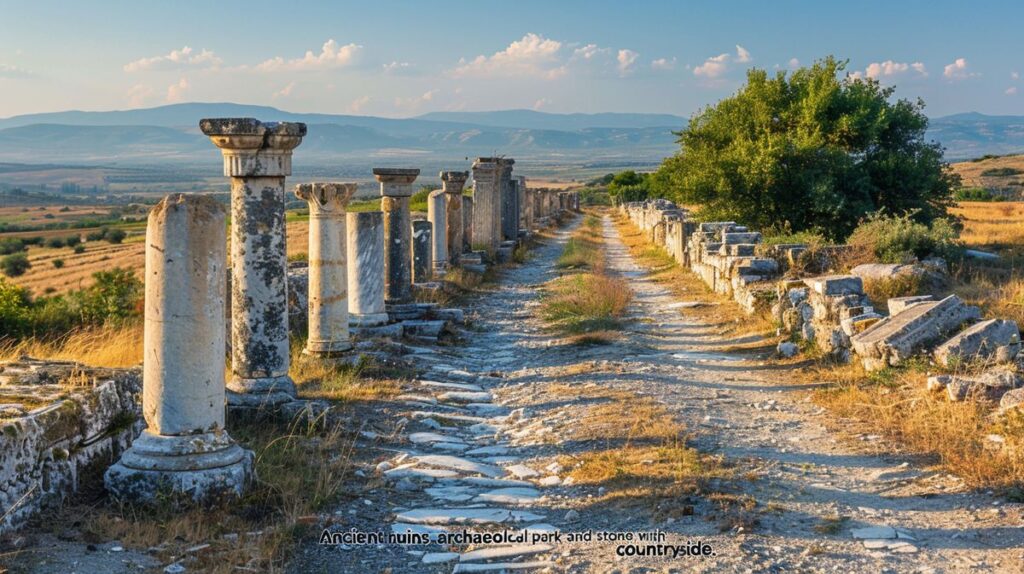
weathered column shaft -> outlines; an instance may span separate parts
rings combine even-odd
[[[409,199],[412,194],[411,184],[419,174],[419,169],[398,169],[374,168],[373,173],[381,185],[382,207],[384,218],[385,247],[384,254],[385,282],[385,302],[391,304],[404,304],[412,301],[411,246],[411,225]]]
[[[518,241],[519,218],[518,193],[512,179],[514,160],[510,158],[499,158],[498,163],[498,173],[501,202],[501,239],[507,241]]]
[[[474,238],[474,202],[473,197],[463,196],[462,201],[463,225],[463,252],[467,253],[473,250]]]
[[[442,171],[440,175],[446,200],[446,212],[448,262],[451,266],[460,263],[461,255],[465,250],[464,243],[464,234],[465,224],[463,210],[463,189],[469,174],[465,171]]]
[[[349,350],[352,346],[349,340],[346,253],[346,206],[358,187],[356,183],[313,183],[298,185],[295,191],[297,197],[306,201],[309,207],[308,285],[308,337],[305,350],[307,354],[328,355]]]
[[[472,241],[474,249],[484,249],[493,253],[498,249],[501,238],[501,183],[499,166],[497,158],[478,158],[473,165],[474,190],[473,195],[473,234]]]
[[[146,236],[143,389],[143,414],[148,427],[105,475],[105,485],[118,498],[136,502],[152,502],[165,489],[199,500],[225,495],[240,495],[251,475],[252,453],[239,448],[224,431],[225,413],[225,333],[223,328],[226,281],[226,225],[224,209],[214,199],[205,196],[177,194],[166,197],[149,214]]]
[[[348,275],[349,309],[350,326],[373,326],[385,324],[388,319],[384,298],[384,233],[383,214],[379,212],[347,213],[347,258],[350,268]]]
[[[279,403],[295,398],[294,384],[288,375],[290,358],[289,349],[286,234],[285,225],[285,177],[291,173],[292,150],[299,145],[306,132],[305,124],[287,123],[262,123],[251,118],[203,119],[199,127],[222,151],[224,159],[224,174],[231,178],[232,344],[232,377],[228,385],[230,402],[253,406]]]
[[[413,282],[418,283],[429,282],[432,278],[432,234],[433,225],[430,221],[418,220],[412,222],[412,260]]]
[[[431,248],[432,270],[438,274],[443,274],[447,267],[449,254],[448,241],[447,195],[443,190],[436,190],[428,196],[428,221],[432,224],[431,239]]]

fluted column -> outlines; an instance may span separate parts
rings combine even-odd
[[[478,158],[474,163],[472,168],[474,184],[473,199],[473,230],[472,239],[473,249],[483,249],[495,254],[500,243],[501,235],[501,209],[500,170],[497,158]]]
[[[228,384],[228,402],[234,404],[255,406],[285,402],[295,397],[295,387],[288,374],[290,358],[289,349],[286,236],[285,223],[285,177],[291,174],[292,153],[307,132],[303,123],[263,123],[251,118],[202,119],[199,127],[223,153],[224,175],[231,178],[232,350],[232,377]]]
[[[384,222],[385,247],[384,252],[385,284],[385,301],[389,304],[404,304],[412,301],[411,245],[411,225],[409,199],[412,194],[412,184],[419,174],[420,169],[375,168],[372,173],[380,184]]]
[[[346,206],[357,189],[357,183],[310,183],[297,186],[295,192],[297,197],[306,201],[309,207],[308,288],[308,338],[304,353],[311,355],[328,356],[349,350],[352,346],[349,339],[348,297],[346,250]]]

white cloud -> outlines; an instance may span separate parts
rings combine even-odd
[[[609,48],[601,48],[593,43],[577,48],[573,51],[573,59],[580,59],[589,60],[598,55],[609,52]]]
[[[355,63],[363,50],[363,46],[352,43],[340,46],[334,39],[330,39],[322,45],[320,53],[316,54],[309,49],[302,58],[286,60],[280,56],[267,60],[256,66],[257,71],[270,72],[283,70],[302,71],[330,69],[349,66]]]
[[[178,70],[188,68],[217,68],[222,64],[222,60],[211,51],[204,49],[197,54],[188,45],[179,50],[173,50],[165,55],[138,59],[122,66],[124,71],[130,73],[154,70]]]
[[[423,104],[433,101],[436,95],[440,93],[440,89],[432,89],[418,96],[404,98],[396,97],[394,100],[395,107],[400,109],[414,111],[418,110]]]
[[[636,61],[639,57],[639,53],[628,49],[620,49],[617,54],[618,70],[620,74],[624,76],[632,73]]]
[[[527,33],[522,39],[514,41],[505,49],[488,56],[480,55],[469,61],[461,59],[455,69],[449,73],[455,77],[509,77],[526,76],[555,79],[564,75],[567,71],[566,66],[561,61],[560,54],[563,44],[557,40],[549,39],[534,33]]]
[[[295,87],[296,83],[293,81],[288,84],[273,94],[272,97],[274,99],[286,98],[290,96]]]
[[[968,70],[968,61],[964,58],[957,58],[954,62],[945,66],[943,74],[947,79],[954,80],[964,80],[978,75]]]
[[[908,63],[898,62],[891,60],[887,60],[883,62],[874,62],[869,64],[864,72],[864,76],[868,78],[877,79],[884,77],[891,77],[904,74],[912,70],[922,77],[927,77],[927,71],[924,64],[920,62]]]
[[[651,61],[651,68],[655,70],[660,70],[667,71],[672,70],[675,68],[677,61],[675,57],[670,60],[665,58],[661,58]]]
[[[739,63],[746,63],[751,61],[752,59],[750,52],[743,47],[737,44],[736,47],[737,54],[735,62]]]
[[[155,91],[152,87],[141,84],[136,84],[130,88],[127,94],[128,100],[132,107],[140,107],[144,105],[155,95]]]
[[[181,102],[185,92],[191,87],[186,77],[181,77],[178,82],[168,86],[166,94],[166,101],[170,103]]]
[[[0,79],[21,79],[33,77],[33,74],[24,69],[12,65],[0,64]]]
[[[1010,75],[1011,79],[1015,81],[1020,79],[1020,75],[1018,72],[1014,71],[1010,73]]]
[[[704,63],[695,67],[693,71],[694,75],[714,79],[718,78],[724,74],[727,70],[730,59],[730,54],[724,53],[716,56],[708,58]]]
[[[539,110],[545,107],[552,102],[547,98],[541,98],[536,101],[532,107],[533,110]]]
[[[365,95],[358,98],[351,102],[348,109],[352,113],[358,113],[364,109],[367,104],[371,101],[371,96]]]
[[[800,66],[800,60],[794,57],[789,60],[787,65],[791,69],[798,69]]]
[[[411,63],[407,62],[392,61],[391,63],[382,64],[382,69],[385,74],[403,75],[413,71],[414,67]]]
[[[915,62],[911,64],[911,68],[923,77],[928,77],[928,73],[925,66],[922,62]]]
[[[1017,94],[1019,89],[1015,86],[1011,86],[1004,91],[1004,94],[1012,96]]]

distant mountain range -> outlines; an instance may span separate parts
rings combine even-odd
[[[674,133],[686,125],[686,117],[664,114],[606,113],[596,114],[556,114],[527,110],[479,112],[432,112],[415,118],[398,119],[367,116],[287,112],[272,107],[222,103],[184,103],[145,109],[98,112],[72,111],[22,115],[0,120],[0,162],[45,163],[116,163],[121,165],[196,162],[197,166],[214,165],[220,160],[209,142],[198,130],[198,120],[205,117],[255,117],[265,121],[300,121],[309,124],[309,133],[298,153],[306,165],[328,165],[340,159],[357,159],[381,165],[419,160],[447,161],[480,155],[501,154],[552,165],[603,165],[655,163],[678,150]],[[1024,117],[966,113],[932,119],[929,136],[947,147],[947,157],[954,160],[993,154],[1024,152]]]

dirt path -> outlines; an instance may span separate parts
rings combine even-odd
[[[408,424],[393,443],[380,443],[382,488],[334,514],[381,516],[394,532],[409,531],[430,535],[467,528],[479,531],[526,530],[530,533],[561,531],[563,538],[550,544],[394,546],[307,547],[293,566],[294,571],[387,567],[392,572],[454,572],[536,570],[560,572],[1020,572],[1024,549],[1020,504],[1005,504],[983,493],[965,493],[955,478],[921,469],[902,459],[861,453],[825,428],[826,418],[807,399],[807,388],[785,384],[785,374],[762,360],[706,352],[719,341],[713,326],[683,317],[672,294],[639,269],[607,216],[603,228],[609,270],[628,278],[634,296],[626,335],[611,344],[580,347],[555,341],[534,315],[539,286],[554,276],[554,263],[572,228],[536,250],[528,263],[505,273],[500,288],[469,303],[476,328],[465,335],[467,346],[422,351],[425,370],[415,394],[406,396]],[[574,440],[574,431],[590,423],[584,397],[597,391],[628,393],[668,409],[692,431],[694,447],[723,456],[735,475],[717,486],[750,505],[733,524],[706,492],[683,501],[640,498],[630,506],[599,485],[574,485],[559,461],[595,449],[594,442]],[[663,530],[663,545],[709,542],[714,557],[616,556],[621,542],[568,542],[566,533],[583,531],[636,532]],[[691,502],[693,511],[667,518],[663,506]],[[854,538],[853,530],[871,527],[867,542]],[[351,520],[335,531],[352,528]],[[865,443],[878,449],[877,439]]]

